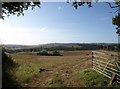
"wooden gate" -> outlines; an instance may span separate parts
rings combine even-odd
[[[111,80],[110,84],[111,83],[114,81],[120,83],[120,65],[119,67],[116,63],[118,59],[118,55],[116,54],[111,54],[107,52],[102,52],[92,51],[92,68],[96,71],[111,79]]]

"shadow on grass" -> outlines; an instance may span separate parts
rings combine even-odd
[[[3,49],[2,51],[2,85],[3,89],[5,87],[15,87],[20,88],[21,86],[17,83],[13,77],[13,75],[11,75],[10,71],[14,69],[19,65],[13,61],[12,58],[7,55],[4,51]]]

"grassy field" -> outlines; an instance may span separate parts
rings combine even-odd
[[[61,54],[63,54],[63,56],[38,56],[33,53],[22,53],[12,54],[10,55],[14,61],[15,62],[19,64],[19,66],[11,70],[10,69],[10,73],[14,76],[13,77],[21,86],[26,87],[79,87],[98,86],[107,86],[108,84],[109,79],[91,69],[92,68],[91,55],[91,51],[87,50],[88,51],[81,50],[83,51],[61,51]]]

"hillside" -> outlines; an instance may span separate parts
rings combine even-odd
[[[34,51],[47,50],[51,51],[56,50],[64,50],[68,51],[81,50],[95,50],[100,49],[101,45],[103,47],[104,45],[105,48],[109,48],[106,46],[113,45],[115,47],[118,45],[114,43],[47,43],[49,44],[45,44],[33,45],[5,45],[5,47],[8,53],[9,52],[13,52],[11,53],[16,52],[30,51]]]

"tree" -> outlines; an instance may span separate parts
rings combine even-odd
[[[31,2],[2,2],[2,16],[1,16],[3,20],[5,16],[4,15],[10,16],[11,15],[18,15],[16,16],[24,15],[24,11],[25,11],[26,9],[27,11],[30,6],[33,10],[35,7],[40,7],[40,3],[41,4],[39,0],[35,0],[38,2],[34,2],[34,0],[31,0]]]
[[[120,13],[112,19],[113,23],[113,25],[114,25],[118,26],[116,28],[117,32],[116,32],[120,37]]]

